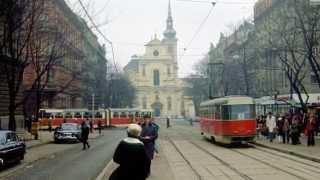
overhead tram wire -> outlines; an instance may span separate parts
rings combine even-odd
[[[186,52],[192,43],[200,32],[210,16],[215,6],[215,3],[213,2],[209,2],[212,3],[212,6],[210,10],[207,15],[203,20],[194,34],[192,38],[185,48],[184,47],[184,51],[183,53],[180,57],[181,60],[185,55]]]
[[[220,4],[231,4],[229,5],[235,4],[233,5],[240,4],[250,4],[254,3],[252,1],[250,2],[251,1],[244,2],[228,1],[215,1],[215,3]],[[212,3],[212,1],[208,1],[192,0],[177,0],[175,1],[186,2],[201,3]]]
[[[102,37],[110,44],[112,52],[112,56],[114,65],[114,67],[117,73],[119,72],[115,61],[114,48],[112,41],[110,40],[103,34],[95,23],[94,21],[88,12],[83,3],[82,0],[79,0],[77,1],[81,4],[80,5],[91,22],[93,26]]]

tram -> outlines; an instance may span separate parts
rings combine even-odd
[[[75,123],[80,124],[84,121],[88,119],[89,121],[93,121],[93,127],[96,128],[98,127],[98,122],[100,121],[102,126],[125,126],[132,123],[141,123],[143,116],[147,114],[152,118],[152,111],[140,110],[136,108],[109,108],[107,109],[99,109],[94,111],[94,116],[92,115],[93,111],[86,109],[40,109],[39,114],[40,129],[48,129],[51,124],[52,129],[58,127],[63,123]]]
[[[201,134],[210,139],[217,142],[229,144],[234,143],[244,143],[253,142],[255,138],[256,132],[255,106],[254,99],[249,97],[239,96],[226,96],[228,97],[219,98],[201,103],[200,108],[200,124]]]

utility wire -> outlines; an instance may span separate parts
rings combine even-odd
[[[209,12],[205,18],[203,20],[194,34],[192,38],[185,48],[184,47],[184,51],[183,53],[180,57],[180,59],[184,57],[186,52],[192,43],[200,32],[210,16],[215,6],[214,2],[213,4],[212,2],[212,6]]]
[[[119,72],[115,61],[114,47],[112,41],[110,40],[103,34],[95,23],[94,21],[88,12],[83,3],[82,0],[78,0],[78,1],[80,4],[85,13],[91,22],[93,26],[100,35],[110,44],[111,48],[113,61],[115,69],[117,73]]]
[[[245,2],[241,2],[229,1],[215,1],[215,3],[220,4],[232,4],[230,5],[235,4],[251,4],[254,2],[248,2],[250,1]],[[213,1],[208,1],[192,0],[175,0],[177,1],[186,2],[201,3],[213,3]]]

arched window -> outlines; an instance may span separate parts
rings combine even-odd
[[[154,86],[160,86],[160,75],[159,70],[154,70],[153,72],[153,76]]]
[[[167,74],[170,78],[171,73],[171,69],[170,65],[167,65]]]
[[[172,108],[172,101],[171,97],[168,97],[167,100],[167,104],[168,110],[169,112]]]
[[[147,99],[148,98],[144,97],[142,99],[142,107],[143,109],[147,109]]]

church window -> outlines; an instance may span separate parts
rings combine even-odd
[[[147,99],[148,98],[144,97],[142,99],[142,107],[143,109],[147,109]]]
[[[154,70],[153,73],[153,78],[154,86],[160,86],[160,75],[159,70]]]
[[[142,75],[145,76],[146,76],[146,65],[141,65],[143,66],[142,69]]]
[[[168,110],[169,112],[172,108],[172,100],[170,96],[169,98],[168,96],[167,101],[168,105],[167,103]]]

